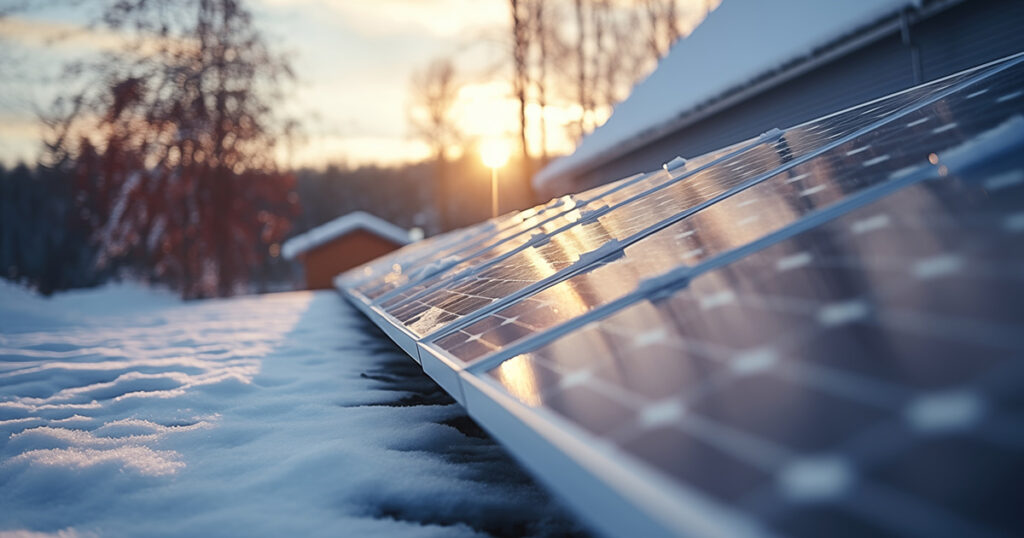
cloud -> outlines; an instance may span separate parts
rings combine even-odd
[[[12,166],[18,162],[34,162],[41,147],[41,141],[43,134],[43,125],[32,117],[0,114],[0,163],[5,165]]]
[[[95,30],[82,25],[64,22],[50,21],[19,17],[9,17],[0,19],[0,36],[5,39],[13,41],[23,46],[37,48],[59,48],[71,50],[85,48],[95,50],[112,50],[122,47],[125,43],[124,37],[110,32]]]
[[[100,28],[92,28],[84,24],[12,16],[0,19],[0,40],[8,40],[27,48],[66,52],[103,52],[128,50],[130,45],[133,53],[143,56],[154,53],[162,45],[175,43],[173,39],[153,37],[142,40],[141,44],[131,35]]]

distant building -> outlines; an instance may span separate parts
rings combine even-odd
[[[618,105],[607,122],[583,139],[573,154],[553,161],[532,179],[536,192],[547,197],[576,192],[645,170],[655,169],[677,156],[694,156],[755,136],[774,127],[784,128],[974,66],[1024,50],[1024,2],[1009,0],[725,0],[691,35],[677,42],[655,71]]]
[[[372,260],[409,243],[411,239],[409,232],[391,223],[368,213],[357,211],[340,217],[286,241],[281,250],[286,259],[299,259],[304,266],[305,283],[306,289],[328,289],[333,287],[332,280],[339,273]]]

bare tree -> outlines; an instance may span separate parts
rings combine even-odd
[[[541,161],[546,163],[548,159],[548,150],[546,108],[548,104],[547,88],[548,78],[548,67],[551,60],[550,53],[552,38],[549,21],[552,11],[545,8],[545,2],[541,0],[531,0],[532,7],[531,18],[533,39],[537,45],[537,55],[536,60],[537,72],[534,82],[538,107],[540,112],[539,121]]]
[[[679,16],[675,0],[644,0],[643,6],[648,18],[648,27],[646,33],[651,56],[655,61],[665,55],[674,42],[682,35],[679,26]]]
[[[565,125],[571,138],[579,139],[594,128],[614,105],[627,95],[632,86],[648,72],[687,28],[685,15],[691,14],[676,0],[509,0],[510,16],[510,50],[507,57],[511,64],[511,92],[518,105],[517,115],[519,145],[528,176],[535,164],[530,153],[537,152],[542,163],[548,159],[548,108],[579,108],[579,116]],[[536,107],[541,111],[538,117],[527,113]],[[539,140],[530,140],[527,134],[537,132]]]
[[[592,76],[590,93],[592,107],[611,103],[614,90],[611,84],[610,74],[615,63],[616,54],[609,54],[605,41],[608,34],[611,8],[609,0],[592,0],[591,13],[591,22],[593,38],[593,52],[591,60],[591,72]]]
[[[522,156],[527,175],[529,172],[530,154],[527,140],[527,94],[530,83],[530,77],[528,61],[531,41],[530,24],[531,11],[527,4],[529,0],[510,0],[512,24],[513,93],[519,104],[519,136]]]
[[[456,81],[456,74],[454,64],[450,58],[440,58],[433,61],[424,69],[413,74],[410,84],[411,102],[409,112],[409,121],[416,135],[430,145],[436,161],[443,161],[447,159],[448,149],[462,143],[462,135],[453,114],[453,108],[460,88]]]
[[[432,188],[439,229],[449,229],[448,207],[450,199],[449,178],[446,172],[449,150],[463,142],[463,136],[453,115],[453,109],[460,87],[456,80],[456,74],[454,64],[450,58],[440,58],[433,61],[424,69],[413,74],[410,85],[411,102],[408,117],[414,133],[431,147],[434,158],[434,183]]]
[[[587,67],[588,63],[586,51],[587,35],[587,27],[584,9],[584,0],[574,0],[574,11],[576,26],[576,40],[575,44],[577,77],[576,87],[577,91],[577,102],[581,110],[578,126],[577,139],[582,138],[584,134],[590,130],[587,124],[587,120],[590,115],[591,108],[590,93],[590,84],[587,74]]]
[[[225,296],[249,280],[255,265],[279,252],[279,245],[297,208],[292,188],[294,178],[277,170],[276,141],[286,134],[289,123],[274,115],[272,106],[281,96],[279,83],[292,75],[287,62],[269,49],[240,0],[180,0],[155,4],[148,0],[108,0],[98,23],[131,37],[121,52],[109,54],[98,62],[80,65],[72,71],[91,78],[84,91],[65,96],[56,103],[49,139],[49,161],[77,176],[80,212],[100,250],[100,263],[126,262],[149,276],[179,288],[185,297]]]
[[[556,93],[561,90],[563,105],[577,105],[580,111],[578,119],[569,126],[572,137],[579,139],[594,128],[603,114],[628,94],[631,87],[649,72],[688,28],[688,21],[695,19],[696,12],[675,0],[638,0],[631,2],[612,0],[578,0],[555,2],[548,0],[546,11],[555,11],[563,5],[571,14],[566,24],[555,33],[552,47],[556,52],[563,49],[569,52],[554,64],[560,68],[561,81],[556,86]],[[706,2],[701,15],[705,15],[711,4]]]

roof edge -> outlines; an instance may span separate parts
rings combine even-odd
[[[294,259],[304,253],[319,247],[349,232],[360,229],[401,245],[406,245],[412,241],[408,231],[386,220],[364,211],[354,211],[315,227],[297,236],[288,239],[282,246],[282,255],[288,260]]]

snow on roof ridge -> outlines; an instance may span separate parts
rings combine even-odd
[[[408,231],[392,223],[364,211],[354,211],[325,223],[286,241],[282,247],[282,254],[287,259],[293,259],[298,255],[323,245],[330,241],[355,229],[362,229],[386,239],[402,245],[408,244],[411,239]]]
[[[554,160],[534,177],[533,184],[538,190],[558,177],[575,171],[619,148],[630,148],[628,141],[663,128],[674,120],[747,83],[803,58],[845,36],[879,21],[911,5],[920,6],[920,0],[860,0],[840,3],[817,0],[725,0],[688,36],[679,40],[648,77],[636,85],[627,99],[615,106],[612,116],[601,126],[583,138],[573,153]]]

